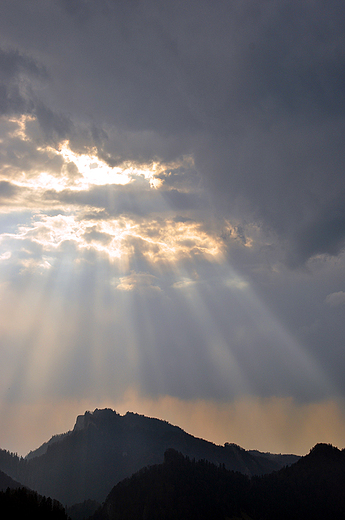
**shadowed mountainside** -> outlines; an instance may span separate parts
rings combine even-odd
[[[315,446],[310,453],[291,466],[268,475],[252,477],[226,470],[223,466],[217,466],[206,461],[190,460],[174,450],[167,450],[164,463],[143,469],[131,477],[117,484],[110,493],[102,507],[93,515],[92,520],[132,520],[140,518],[154,520],[240,520],[322,520],[334,518],[345,519],[345,450],[341,451],[329,445],[320,444]]]
[[[109,409],[100,410],[96,409],[93,413],[88,412],[78,417],[73,431],[54,437],[24,459],[0,450],[0,469],[42,495],[51,496],[65,504],[70,505],[90,499],[102,502],[115,484],[146,466],[162,463],[165,451],[169,448],[173,448],[184,455],[197,460],[205,459],[218,465],[223,463],[227,469],[235,470],[247,475],[260,475],[274,471],[293,461],[290,456],[278,455],[274,458],[263,454],[253,454],[233,444],[218,445],[192,436],[181,429],[164,421],[128,412],[124,417]],[[298,460],[298,456],[292,456],[293,460]]]
[[[20,487],[24,487],[20,483],[14,480],[6,474],[4,472],[0,471],[0,491],[6,491],[7,488],[12,489],[16,489]]]

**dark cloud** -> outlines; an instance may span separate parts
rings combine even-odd
[[[32,91],[31,79],[45,80],[48,76],[46,69],[32,58],[16,50],[5,50],[0,48],[0,114],[19,114],[32,113],[34,106]]]
[[[315,215],[311,222],[301,225],[300,229],[296,235],[295,245],[295,249],[289,253],[289,259],[293,262],[297,260],[307,261],[312,256],[318,254],[328,254],[336,256],[345,246],[345,207],[343,204],[344,196],[340,195],[341,202],[337,202],[338,208],[331,205],[321,209],[320,213]]]
[[[48,75],[47,71],[44,66],[43,66],[33,59],[25,54],[20,53],[18,50],[6,50],[0,49],[0,79],[3,81],[10,81],[18,78],[22,74],[23,74],[41,79],[47,79]]]
[[[140,180],[138,186],[134,183],[127,185],[110,185],[94,186],[89,189],[80,191],[66,189],[58,192],[53,190],[49,190],[45,192],[44,197],[46,200],[57,201],[70,204],[81,205],[86,205],[95,207],[105,209],[108,215],[115,216],[123,214],[143,216],[159,212],[163,213],[168,213],[175,210],[180,211],[192,211],[198,209],[206,209],[206,204],[204,198],[193,193],[186,193],[175,190],[162,191],[149,188],[148,181],[145,188]],[[95,216],[99,219],[99,213]]]
[[[93,228],[84,233],[83,237],[86,241],[87,242],[93,242],[91,241],[99,242],[105,245],[106,245],[111,241],[113,237],[107,233],[103,233],[98,231],[93,227]]]
[[[18,187],[14,185],[7,181],[0,181],[0,199],[7,199],[13,197],[18,191]]]
[[[99,210],[97,211],[85,213],[80,215],[80,220],[91,221],[101,221],[106,220],[111,217],[110,216],[105,210]]]
[[[40,13],[40,2],[24,9],[33,28],[29,39],[19,17],[17,26],[9,33],[6,24],[19,6],[14,1],[3,10],[3,38],[29,49],[33,56],[38,55],[53,78],[49,92],[41,92],[41,103],[36,109],[41,125],[48,135],[54,131],[59,138],[73,137],[71,119],[89,121],[91,142],[97,143],[99,155],[110,163],[117,164],[127,153],[131,158],[148,159],[158,155],[165,159],[186,153],[194,153],[197,168],[214,195],[218,211],[248,219],[258,219],[278,233],[288,249],[294,250],[294,266],[303,263],[319,250],[329,254],[337,254],[343,246],[344,230],[338,225],[338,239],[330,237],[325,222],[318,246],[302,247],[300,237],[319,226],[333,198],[337,207],[343,203],[344,136],[345,74],[344,7],[337,1],[300,4],[285,2],[237,3],[220,1],[213,5],[206,1],[188,3],[128,2],[75,1],[48,3]],[[14,52],[5,59],[5,69],[12,75],[21,67],[37,75],[41,74],[37,62]],[[48,39],[46,31],[38,31],[43,22],[54,28]],[[12,100],[20,108],[20,100]]]
[[[55,113],[47,107],[42,103],[38,103],[38,104],[35,110],[35,114],[45,136],[48,141],[52,140],[58,143],[61,141],[70,137],[72,133],[73,125],[70,119],[66,116],[62,114]]]

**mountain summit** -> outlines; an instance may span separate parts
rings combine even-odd
[[[64,504],[69,505],[89,499],[102,502],[115,484],[144,467],[162,463],[166,449],[172,448],[195,460],[205,459],[217,465],[223,465],[228,469],[238,471],[249,476],[269,473],[297,460],[298,456],[273,456],[257,452],[251,453],[234,444],[217,445],[189,434],[180,428],[165,421],[129,412],[122,416],[111,409],[95,410],[78,416],[73,430],[64,434],[52,437],[49,441],[33,452],[25,459],[11,460],[11,464],[6,464],[6,457],[0,457],[0,469],[41,494],[55,498]]]

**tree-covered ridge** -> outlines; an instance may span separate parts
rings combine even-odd
[[[13,489],[15,489],[19,487],[23,487],[22,484],[13,479],[6,474],[4,472],[0,471],[0,491],[4,491],[8,488]]]
[[[199,461],[192,460],[171,449],[166,451],[164,463],[143,469],[131,477],[119,483],[110,493],[103,507],[94,515],[93,520],[110,520],[144,518],[153,520],[183,518],[190,519],[223,518],[228,509],[240,512],[239,506],[243,500],[242,493],[247,490],[250,478],[240,473],[228,471],[222,466],[217,466],[205,460]],[[230,488],[233,492],[229,493]]]
[[[22,483],[26,485],[26,481],[28,476],[28,465],[26,459],[17,455],[17,454],[4,449],[0,449],[0,470],[15,480]]]
[[[240,473],[226,470],[224,466],[217,466],[209,462],[190,460],[174,450],[167,450],[163,464],[144,469],[114,487],[103,506],[94,516],[92,520],[129,520],[141,518],[149,520],[233,520],[237,519],[250,520],[313,520],[345,519],[345,452],[328,445],[317,445],[310,453],[291,466],[265,476],[250,478]]]

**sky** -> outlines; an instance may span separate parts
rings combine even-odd
[[[345,7],[342,1],[234,0],[31,0],[0,0],[0,447],[24,455],[54,435],[72,429],[77,415],[97,408],[110,407],[122,414],[131,411],[168,420],[192,434],[220,444],[231,441],[247,449],[305,455],[317,441],[345,448],[345,200]]]

